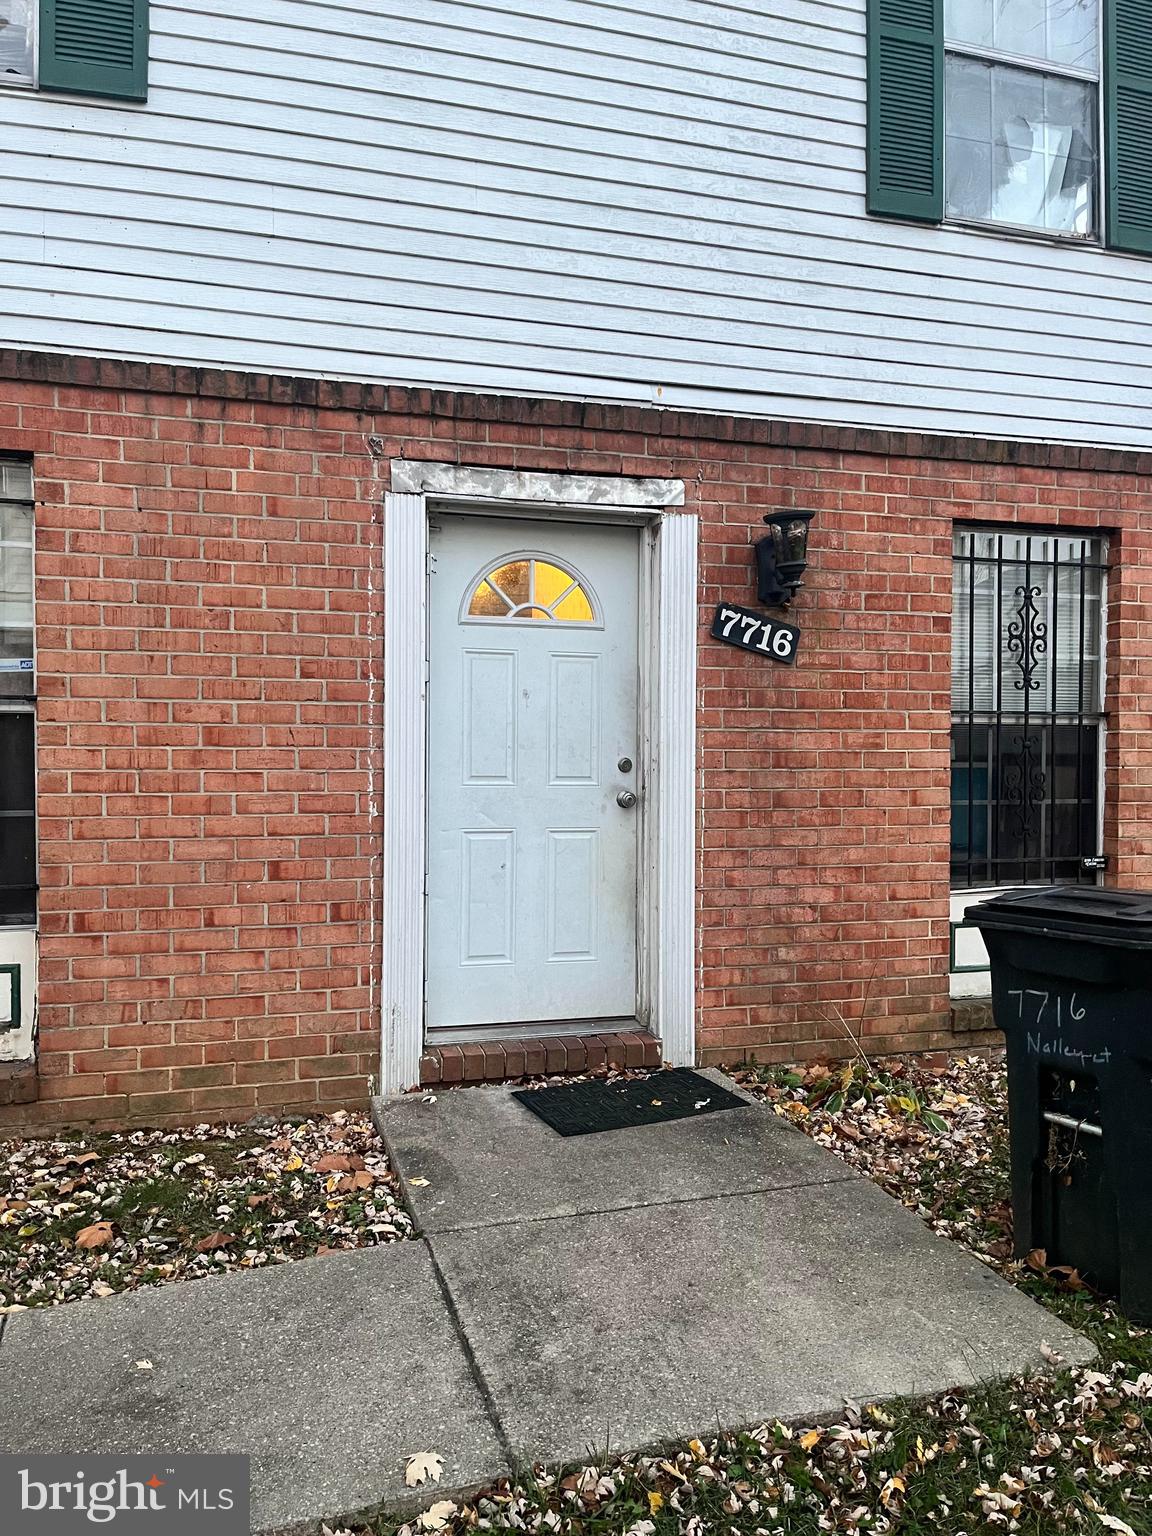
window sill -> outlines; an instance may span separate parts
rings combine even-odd
[[[1050,231],[998,221],[946,217],[942,222],[942,227],[965,230],[973,233],[1012,238],[1065,248],[1096,250],[1106,249],[1099,235],[1080,235]]]

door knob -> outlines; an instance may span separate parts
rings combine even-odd
[[[637,797],[635,793],[627,789],[623,789],[617,794],[616,799],[617,804],[622,808],[627,810],[633,808],[637,802]]]

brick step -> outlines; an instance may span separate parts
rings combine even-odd
[[[514,1039],[429,1048],[421,1057],[421,1085],[508,1081],[529,1075],[578,1074],[613,1067],[619,1068],[660,1067],[662,1058],[660,1041],[649,1033],[631,1033]]]

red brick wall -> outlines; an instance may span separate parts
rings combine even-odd
[[[700,659],[701,795],[699,1038],[705,1059],[781,1058],[845,1049],[844,1021],[878,1052],[947,1044],[950,545],[952,520],[1013,520],[1115,531],[1111,609],[1108,851],[1116,884],[1152,885],[1152,481],[1149,456],[869,434],[554,402],[516,401],[0,353],[0,451],[36,457],[41,917],[40,1103],[0,1110],[0,1124],[232,1115],[362,1100],[378,1047],[381,500],[394,455],[533,469],[682,477],[703,520]],[[764,511],[794,505],[816,509],[808,580],[792,611],[804,637],[795,670],[744,655],[707,638],[711,607],[721,596],[751,602],[750,548]]]

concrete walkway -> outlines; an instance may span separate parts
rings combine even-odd
[[[660,1126],[562,1140],[501,1088],[476,1088],[384,1105],[378,1116],[424,1240],[10,1317],[0,1343],[0,1449],[18,1451],[246,1451],[252,1455],[253,1529],[271,1532],[348,1516],[382,1501],[396,1510],[477,1485],[520,1461],[561,1459],[768,1420],[836,1416],[845,1400],[934,1392],[1042,1364],[1042,1341],[1073,1362],[1091,1358],[1086,1342],[760,1104]],[[435,1494],[403,1489],[404,1460],[420,1450],[445,1458]]]

